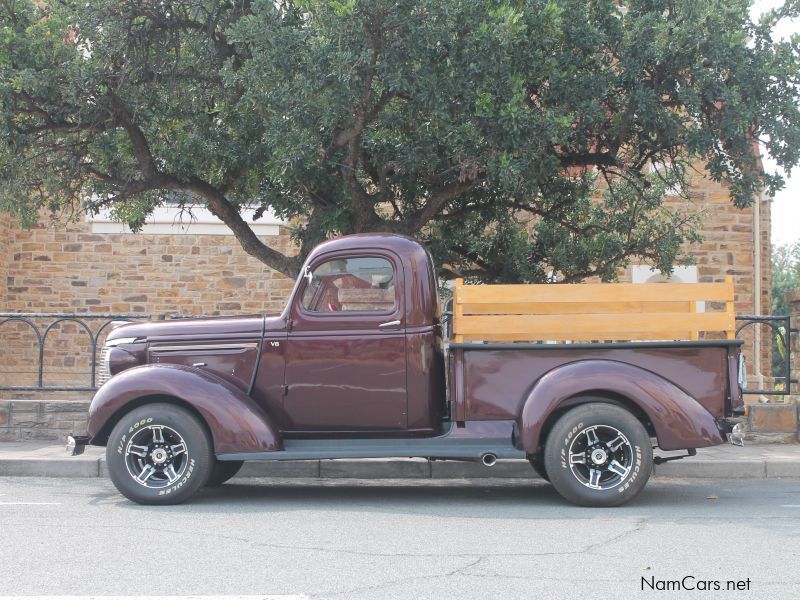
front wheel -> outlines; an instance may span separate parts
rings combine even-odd
[[[584,506],[607,507],[621,505],[635,497],[644,487],[652,472],[653,456],[650,438],[642,423],[628,411],[615,405],[599,403],[591,403],[573,408],[558,420],[548,436],[545,446],[545,468],[552,484],[563,497],[576,504]]]
[[[209,477],[214,459],[208,435],[204,426],[197,417],[183,408],[171,404],[155,403],[138,407],[121,418],[109,436],[106,451],[107,464],[110,477],[118,491],[131,500],[140,504],[162,505],[182,503],[205,485]]]

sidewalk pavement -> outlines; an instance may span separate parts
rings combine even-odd
[[[523,460],[498,460],[494,467],[486,467],[476,462],[452,461],[429,461],[425,459],[340,459],[334,460],[278,461],[248,462],[237,477],[305,477],[329,479],[342,478],[371,479],[406,478],[435,479],[478,478],[531,478],[536,476],[529,464]],[[750,479],[800,478],[800,445],[773,444],[738,447],[726,445],[698,450],[697,456],[682,459],[655,466],[654,477]],[[51,442],[0,442],[0,476],[77,477],[105,477],[107,473],[104,454],[105,448],[87,447],[83,455],[73,457],[67,456],[63,445],[55,445]],[[663,452],[656,450],[655,454],[663,456],[681,455],[681,452]]]

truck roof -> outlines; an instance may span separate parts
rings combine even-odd
[[[421,252],[426,255],[425,247],[415,239],[404,235],[392,233],[363,233],[343,236],[320,243],[310,253],[309,258],[315,257],[316,255],[332,251],[356,249],[378,248],[389,249],[402,256],[408,253]]]

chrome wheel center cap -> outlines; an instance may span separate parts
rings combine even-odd
[[[162,448],[158,448],[151,453],[151,457],[154,463],[159,464],[163,464],[168,458],[166,450]]]
[[[607,458],[607,454],[605,450],[598,448],[593,450],[591,454],[591,459],[594,464],[599,465],[604,463]]]

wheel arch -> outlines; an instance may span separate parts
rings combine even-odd
[[[124,415],[135,408],[154,402],[165,402],[187,409],[199,418],[210,433],[215,454],[228,453],[275,451],[283,448],[280,432],[269,416],[245,393],[228,382],[202,370],[179,365],[144,365],[126,370],[115,376],[98,390],[90,404],[87,428],[93,445],[104,445],[112,429]]]
[[[105,445],[112,431],[119,421],[128,413],[142,406],[149,404],[170,404],[186,410],[198,419],[206,431],[213,446],[214,438],[214,434],[203,415],[192,405],[188,402],[178,397],[164,394],[151,394],[132,399],[115,411],[92,437],[92,445]]]
[[[536,455],[544,442],[543,433],[549,433],[557,419],[569,408],[586,403],[588,398],[624,407],[640,420],[651,435],[655,435],[662,450],[672,450],[705,447],[719,444],[724,441],[715,419],[702,405],[673,383],[654,373],[633,365],[612,360],[592,359],[573,362],[553,369],[537,380],[524,400],[518,423],[519,443],[528,454]]]
[[[614,405],[626,410],[639,420],[651,437],[657,437],[655,429],[651,420],[641,407],[628,397],[606,390],[589,390],[564,399],[544,420],[539,437],[539,444],[535,455],[540,457],[548,437],[556,422],[567,412],[575,407],[591,403],[598,403]]]

